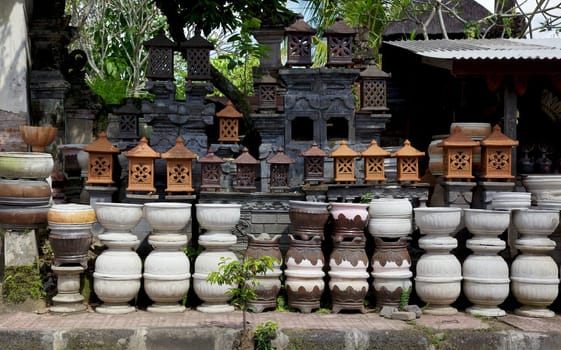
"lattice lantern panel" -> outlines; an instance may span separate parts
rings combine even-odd
[[[377,80],[370,79],[363,81],[362,90],[361,88],[362,96],[362,108],[385,108],[386,106],[387,97],[386,93],[387,89],[385,80]]]
[[[229,118],[219,118],[219,142],[237,142],[240,140],[238,136],[239,124],[239,119]]]
[[[445,148],[445,158],[446,160],[444,172],[444,176],[447,178],[473,178],[472,172],[473,156],[473,148],[467,147],[465,148]]]
[[[419,181],[419,172],[418,157],[402,157],[398,159],[398,177],[399,181],[412,181],[414,182]]]
[[[147,78],[155,80],[173,80],[173,51],[168,48],[152,47],[149,49],[148,60],[147,72],[146,74]]]
[[[311,57],[311,35],[307,34],[289,34],[288,37],[288,56],[287,63],[297,65],[311,65],[312,60]]]
[[[328,36],[328,60],[330,64],[347,64],[352,62],[352,36]]]
[[[305,175],[305,181],[324,181],[324,157],[306,157],[304,161]]]
[[[288,182],[289,164],[271,164],[270,171],[270,186],[272,190],[277,188],[281,189],[288,188]]]
[[[207,80],[211,78],[210,71],[210,67],[209,50],[204,48],[191,48],[187,50],[188,72],[188,79],[195,80]]]
[[[335,159],[335,182],[355,182],[354,171],[354,164],[355,162],[353,157],[339,157]]]
[[[172,159],[166,161],[167,175],[167,185],[166,192],[193,192],[192,183],[192,162],[190,159],[180,160],[170,160]]]
[[[220,163],[201,163],[202,184],[201,185],[202,188],[220,188],[221,184],[220,183],[222,172]]]
[[[112,178],[113,166],[113,154],[107,153],[90,153],[89,156],[88,179],[87,184],[112,184],[113,182]]]
[[[235,187],[237,189],[253,190],[257,188],[255,183],[256,177],[256,166],[251,164],[237,164],[237,170],[236,177],[237,183]]]
[[[154,182],[154,160],[151,158],[129,158],[129,179],[128,184],[127,191],[144,191],[153,192],[155,191]]]
[[[509,179],[514,177],[511,174],[512,170],[511,155],[512,151],[511,147],[489,147],[484,150],[484,160],[485,160],[482,177],[487,178],[498,178]]]
[[[259,100],[259,107],[262,109],[272,108],[276,108],[276,86],[272,84],[264,84],[259,86],[258,92]]]
[[[137,139],[139,135],[139,125],[138,120],[139,116],[132,114],[124,114],[119,116],[119,134],[120,138],[127,139]]]
[[[384,157],[365,157],[365,181],[385,181],[384,166]]]

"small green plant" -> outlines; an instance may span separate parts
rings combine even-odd
[[[5,266],[4,278],[2,288],[3,297],[5,302],[13,304],[21,303],[28,299],[38,300],[46,295],[38,266],[37,260],[34,264],[21,266]]]
[[[399,310],[404,311],[407,306],[409,305],[409,301],[412,289],[413,288],[408,288],[406,289],[402,289],[401,295],[400,297]]]
[[[373,198],[373,192],[368,192],[364,194],[360,197],[360,203],[367,204],[371,202]]]
[[[287,303],[286,296],[287,295],[281,294],[280,293],[276,300],[277,306],[276,311],[279,312],[287,312],[292,311]]]
[[[276,337],[276,332],[278,328],[278,323],[271,320],[268,320],[264,322],[257,325],[254,331],[254,342],[255,350],[272,350],[276,348],[271,345],[271,340]]]
[[[273,271],[273,265],[277,260],[269,256],[263,256],[259,258],[247,257],[242,261],[234,260],[222,257],[219,264],[218,271],[212,272],[207,276],[207,282],[214,283],[221,285],[227,284],[234,286],[226,292],[232,298],[231,303],[237,306],[242,310],[243,318],[243,328],[246,329],[246,313],[250,302],[257,298],[255,290],[259,282],[256,278],[256,275],[263,274],[268,270]]]
[[[331,314],[331,309],[327,308],[320,308],[315,312],[318,314]]]

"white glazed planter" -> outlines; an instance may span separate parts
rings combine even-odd
[[[233,229],[240,219],[241,211],[241,204],[228,204],[200,203],[196,205],[196,217],[201,227],[206,230],[205,235],[211,235],[215,234],[224,235],[231,235]]]
[[[140,283],[142,267],[141,261],[137,254],[133,250],[138,246],[139,242],[137,238],[130,234],[103,234],[98,237],[108,248],[102,254],[98,256],[95,262],[94,283],[94,290],[96,294],[104,303],[96,308],[96,312],[111,314],[122,314],[135,311],[134,307],[127,303],[136,296],[140,288]]]
[[[376,217],[370,219],[368,224],[368,228],[369,232],[373,237],[390,238],[396,238],[403,237],[409,235],[412,231],[412,222],[411,218],[397,217]]]
[[[154,203],[146,203],[144,206],[144,217],[153,229],[152,234],[173,233],[179,233],[189,222],[191,218],[191,204],[186,203],[166,202],[156,202]]]
[[[499,210],[504,210],[519,209],[530,208],[531,204],[531,193],[527,192],[498,192],[493,195],[491,202],[492,209]]]
[[[497,237],[498,235],[502,233],[508,228],[510,221],[510,212],[506,211],[500,211],[477,209],[464,209],[464,222],[466,227],[470,232],[478,237],[485,236]]]
[[[556,229],[559,224],[559,210],[550,210],[528,209],[526,210],[517,210],[513,211],[513,222],[519,233],[525,235],[548,236]]]
[[[531,175],[524,175],[522,178],[522,182],[529,193],[530,191],[534,200],[561,200],[561,175],[555,174],[533,174]]]
[[[133,228],[139,223],[143,215],[143,205],[139,204],[121,203],[97,202],[95,205],[95,212],[98,221],[108,233],[130,233]]]
[[[0,177],[11,179],[45,179],[50,176],[54,166],[54,161],[50,153],[30,152],[0,152]]]
[[[456,232],[460,228],[462,216],[462,208],[446,207],[422,207],[414,209],[414,218],[416,226],[420,229],[422,234],[435,235],[448,235]]]
[[[373,199],[370,203],[368,208],[369,214],[371,218],[378,218],[382,217],[386,218],[390,217],[399,218],[411,218],[413,210],[411,203],[409,199],[395,198],[382,198],[378,199]]]

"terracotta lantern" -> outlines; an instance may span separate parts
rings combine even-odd
[[[125,104],[113,110],[113,114],[118,115],[119,123],[119,138],[123,140],[138,140],[140,133],[140,120],[142,115],[142,111],[135,104],[135,99],[127,98]]]
[[[193,192],[192,183],[192,161],[198,157],[183,144],[183,138],[179,135],[176,139],[176,145],[166,152],[161,154],[161,158],[165,159],[166,161],[167,187],[165,191],[169,193],[172,192]]]
[[[144,47],[148,50],[148,60],[146,78],[150,80],[174,80],[174,68],[173,53],[174,49],[177,45],[165,36],[164,30],[160,30],[157,36],[143,43]]]
[[[324,158],[328,156],[326,152],[322,150],[318,147],[317,143],[313,142],[312,147],[299,155],[304,157],[304,181],[308,183],[313,182],[324,182]]]
[[[106,132],[101,132],[97,140],[82,149],[89,154],[88,163],[88,179],[86,183],[89,184],[112,185],[114,183],[113,178],[113,172],[114,168],[113,155],[119,153],[120,149],[112,144],[107,138]]]
[[[312,66],[312,37],[316,32],[316,30],[309,26],[304,20],[304,16],[300,14],[296,16],[296,21],[291,25],[285,28],[287,36],[287,66]]]
[[[326,29],[323,36],[327,38],[327,66],[342,66],[352,65],[352,46],[353,38],[357,31],[348,26],[341,17],[338,17],[333,25]]]
[[[236,185],[233,187],[237,190],[256,190],[256,175],[257,165],[261,163],[253,157],[248,151],[247,147],[244,147],[241,154],[232,162],[237,165],[236,180]]]
[[[186,51],[186,59],[188,63],[187,75],[187,79],[191,81],[206,81],[211,79],[210,68],[211,67],[210,60],[210,52],[214,47],[210,42],[205,39],[198,33],[191,38],[181,43],[180,48]]]
[[[355,182],[354,170],[355,168],[355,157],[360,156],[360,153],[354,151],[347,145],[347,141],[342,140],[339,147],[332,152],[331,151],[330,157],[334,158],[334,170],[335,176],[334,180],[337,182]]]
[[[138,145],[124,154],[128,160],[128,184],[127,191],[155,192],[156,190],[154,186],[155,177],[155,159],[160,158],[160,153],[156,152],[149,146],[146,138],[142,137]]]
[[[519,144],[519,142],[508,137],[502,133],[499,125],[495,125],[491,134],[480,142],[483,150],[482,163],[483,171],[482,178],[491,179],[513,179],[512,170],[512,149]]]
[[[289,165],[294,163],[294,160],[287,156],[284,152],[283,148],[279,147],[276,154],[266,161],[270,164],[270,187],[271,191],[277,191],[281,192],[289,189]]]
[[[226,107],[220,111],[215,114],[219,120],[219,142],[232,142],[236,143],[240,141],[238,136],[239,128],[239,120],[243,118],[243,114],[236,110],[231,101],[228,101]]]
[[[385,112],[389,110],[387,106],[387,81],[391,76],[391,75],[379,69],[375,64],[367,65],[367,69],[361,72],[359,76],[360,84],[360,111],[379,112]]]
[[[365,181],[385,181],[384,159],[392,154],[378,146],[376,141],[372,139],[370,146],[364,151],[361,154],[364,159],[364,163]]]
[[[475,147],[479,146],[479,141],[475,141],[463,133],[460,127],[456,126],[449,137],[443,140],[438,146],[443,148],[443,161],[444,165],[443,174],[444,178],[449,179],[471,179],[475,176],[472,175],[473,159],[473,151]]]
[[[208,153],[197,161],[201,164],[201,189],[204,190],[212,190],[210,191],[220,190],[221,186],[221,181],[220,183],[222,172],[221,165],[225,162],[223,159],[215,155],[213,149],[209,148]]]
[[[416,182],[420,181],[419,172],[419,158],[425,155],[425,153],[418,150],[411,146],[410,140],[405,140],[402,148],[395,152],[390,155],[397,158],[397,182]]]

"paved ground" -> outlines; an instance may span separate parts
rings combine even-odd
[[[270,320],[278,322],[282,331],[277,347],[287,349],[494,349],[561,349],[561,315],[548,319],[527,318],[510,314],[504,317],[487,319],[473,317],[464,313],[451,316],[434,316],[424,315],[418,320],[407,322],[382,318],[376,313],[361,314],[357,313],[333,314],[305,314],[294,312],[266,312],[258,314],[248,313],[249,328],[255,327],[258,323]],[[0,349],[193,349],[249,349],[240,345],[241,339],[242,314],[238,311],[224,314],[206,314],[191,309],[179,314],[156,314],[140,311],[125,315],[104,315],[89,311],[76,314],[53,314],[46,312],[13,312],[0,314]]]

